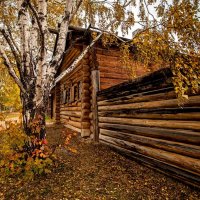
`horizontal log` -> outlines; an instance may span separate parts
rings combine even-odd
[[[107,84],[103,83],[100,83],[100,91],[102,91],[111,87],[115,85],[111,83],[105,83]],[[101,98],[101,97],[100,96],[100,98]]]
[[[110,68],[115,68],[113,67],[118,68],[122,68],[122,66],[121,62],[120,62],[116,60],[117,61],[106,59],[107,60],[97,59],[98,62],[100,66],[102,66]]]
[[[100,81],[101,84],[106,83],[112,83],[114,85],[115,84],[116,85],[125,81],[127,80],[122,78],[118,77],[120,78],[117,78],[113,77],[115,78],[108,77],[104,78],[106,77],[102,77],[101,76]]]
[[[98,95],[98,100],[109,99],[110,99],[126,95],[128,95],[141,92],[147,92],[145,91],[160,89],[166,87],[173,86],[172,82],[171,81],[172,74],[169,68],[165,68],[167,69],[162,69],[155,72],[146,76],[141,77],[134,80],[130,82],[126,82],[121,84],[99,92]]]
[[[77,122],[70,120],[68,120],[67,124],[71,125],[77,128],[81,128],[81,122]]]
[[[74,117],[70,116],[69,119],[72,121],[81,122],[81,117],[77,118],[79,117]]]
[[[185,183],[189,184],[198,188],[200,188],[199,181],[200,183],[200,176],[196,174],[189,172],[184,169],[177,166],[172,165],[168,163],[163,162],[154,158],[146,156],[142,154],[131,151],[112,144],[106,141],[102,140],[100,140],[100,142],[106,145],[108,145],[115,150],[116,150],[123,155],[127,156],[128,158],[132,158],[133,160],[138,162],[144,165],[162,173],[171,177],[172,178],[174,178],[184,182]]]
[[[174,141],[178,142],[189,143],[197,145],[200,145],[200,132],[197,132],[189,130],[179,129],[166,128],[150,127],[145,127],[130,125],[123,125],[108,123],[99,123],[99,127],[103,129],[111,130],[116,131],[120,131],[131,134],[144,136],[149,137],[162,139]]]
[[[72,107],[64,106],[65,107],[60,107],[60,111],[62,112],[63,111],[81,111],[81,107],[74,107],[76,106]]]
[[[98,103],[99,106],[106,105],[116,105],[130,103],[144,102],[155,101],[166,99],[172,99],[176,97],[176,95],[174,91],[169,91],[164,90],[164,93],[152,94],[148,95],[144,95],[144,97],[141,93],[140,96],[132,95],[126,96],[122,98],[123,97],[116,99],[100,101]],[[171,88],[169,89],[171,90]]]
[[[184,120],[200,120],[200,112],[196,111],[198,112],[185,113],[181,113],[167,114],[161,114],[143,113],[137,113],[136,111],[130,112],[133,110],[128,110],[128,112],[124,112],[124,110],[116,111],[104,112],[106,111],[99,112],[99,116],[104,117],[111,117],[128,118],[145,119],[164,119],[171,120],[169,119]]]
[[[101,47],[102,48],[98,48],[96,47],[95,49],[97,57],[102,55],[106,55],[107,57],[110,56],[116,57],[121,56],[121,54],[119,50],[120,49],[115,50],[111,49],[104,49]]]
[[[65,121],[70,119],[70,116],[66,116],[61,114],[60,117],[60,118],[65,120]]]
[[[152,91],[160,90],[167,87],[171,87],[172,85],[173,84],[163,82],[162,80],[157,80],[157,83],[151,82],[153,83],[149,83],[134,89],[134,87],[130,88],[130,87],[125,89],[124,91],[120,91],[113,89],[113,88],[117,87],[122,84],[127,82],[124,82],[113,86],[109,88],[99,91],[97,95],[98,95],[98,101],[107,100],[115,99],[118,98],[136,94],[138,95],[140,93],[150,93]],[[109,85],[104,83],[103,83],[100,85]],[[111,91],[104,93],[104,91],[106,91],[109,90]],[[111,90],[112,89],[114,90]]]
[[[99,111],[99,114],[112,113],[123,113],[129,115],[133,115],[142,113],[143,114],[171,114],[188,113],[196,113],[200,112],[200,107],[176,107],[172,108],[154,108],[148,109],[150,108],[144,109],[123,109],[111,111]]]
[[[189,171],[199,174],[200,174],[200,160],[198,159],[192,158],[169,152],[162,150],[144,146],[120,140],[121,139],[114,139],[107,136],[100,135],[100,139],[103,139],[104,141],[108,141],[108,142],[120,147],[133,151],[134,151],[147,156],[152,157],[159,160],[179,166],[188,170]]]
[[[143,108],[141,109],[150,108],[173,107],[178,107],[179,104],[178,99],[170,99],[168,100],[164,100],[148,102],[133,103],[125,104],[115,105],[103,106],[99,106],[98,108],[100,111],[105,110],[112,110],[129,109],[138,109]],[[200,96],[191,96],[187,102],[183,104],[185,105],[183,106],[200,106]]]
[[[173,152],[178,154],[183,155],[190,157],[197,158],[199,159],[200,157],[200,146],[188,144],[177,142],[160,139],[157,139],[143,136],[135,135],[118,131],[113,131],[104,129],[100,129],[100,134],[114,138],[119,139],[137,144],[145,146],[147,146],[160,149],[167,151]]]
[[[200,131],[200,125],[199,121],[192,121],[166,120],[160,120],[142,119],[137,119],[123,118],[105,117],[99,117],[99,122],[111,123],[122,124],[135,125],[153,127],[169,128],[184,129],[188,129]]]
[[[62,111],[61,110],[60,115],[67,116],[80,117],[81,117],[81,112],[75,111]]]
[[[80,101],[76,101],[69,103],[61,104],[60,108],[61,106],[61,108],[65,108],[68,107],[66,108],[75,107],[81,107],[81,101],[79,100]]]
[[[105,55],[103,54],[99,54],[98,51],[96,57],[97,55],[97,59],[103,60],[107,60],[107,59],[116,61],[117,59],[117,62],[120,62],[121,59],[120,58],[121,56],[119,51],[117,52],[115,52],[110,55],[109,52]],[[113,55],[114,53],[114,57]]]
[[[101,71],[100,77],[105,78],[117,78],[127,80],[131,79],[130,78],[130,76],[128,74],[124,73],[110,72],[109,69],[104,71],[104,70],[101,69],[100,71]]]
[[[79,133],[81,133],[81,129],[73,126],[69,124],[65,124],[64,126]]]
[[[65,124],[66,122],[66,120],[61,118],[60,121],[61,123]]]

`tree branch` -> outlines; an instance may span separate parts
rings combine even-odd
[[[16,74],[14,69],[13,69],[12,65],[7,56],[2,48],[1,44],[0,46],[0,56],[3,58],[5,66],[6,66],[9,72],[9,73],[19,87],[22,92],[23,93],[25,94],[26,92],[22,83]]]
[[[17,51],[20,56],[20,51],[18,46],[14,40],[13,37],[11,29],[9,25],[6,25],[8,32],[10,36],[11,40]]]
[[[33,7],[30,1],[31,0],[28,0],[28,5],[32,12],[37,22],[40,33],[41,41],[41,45],[44,49],[45,42],[43,41],[45,40],[44,37],[44,32],[42,28],[42,24],[41,24],[37,10]]]
[[[6,32],[5,29],[0,29],[0,31],[4,37],[12,52],[15,58],[17,64],[18,64],[19,66],[21,61],[19,56],[17,52],[16,51],[15,46],[14,46],[10,37]]]
[[[65,49],[66,40],[69,24],[70,19],[72,10],[72,0],[67,0],[65,12],[65,16],[64,16],[60,26],[60,29],[58,35],[57,44],[55,50],[55,52],[50,63],[50,68],[52,68],[58,65],[58,60],[59,62],[61,55],[62,57],[63,52]]]
[[[27,1],[29,0],[22,0],[17,2],[19,3],[18,6],[19,6],[18,11],[18,21],[20,29],[21,41],[21,49],[22,65],[23,69],[22,70],[24,74],[24,75],[28,75],[30,70],[29,71],[30,67],[29,65],[30,63],[30,56],[29,39],[29,33],[28,18],[28,14],[27,9],[28,5]]]
[[[146,0],[143,0],[147,11],[149,15],[151,15],[154,20],[157,21],[154,16],[149,10]]]
[[[72,21],[74,16],[75,16],[79,9],[83,1],[84,0],[79,0],[79,1],[75,10],[70,17],[69,22],[70,24],[71,22]]]

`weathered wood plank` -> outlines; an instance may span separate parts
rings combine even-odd
[[[81,122],[71,121],[73,120],[68,120],[67,123],[68,124],[73,126],[77,128],[81,128]]]
[[[200,188],[200,176],[197,174],[196,174],[189,172],[186,170],[177,166],[167,163],[164,162],[151,157],[149,157],[139,153],[125,149],[110,143],[109,142],[104,140],[100,140],[100,142],[106,145],[109,145],[112,149],[116,150],[123,155],[127,156],[128,158],[132,158],[133,160],[138,162],[146,166],[156,170],[169,176],[172,178],[175,178],[186,183],[196,187]]]
[[[99,111],[99,113],[114,113],[118,114],[123,113],[128,115],[142,114],[171,114],[188,113],[196,113],[200,112],[200,107],[182,107],[166,108],[156,108],[158,107],[154,108],[148,109],[150,108],[145,109],[139,108],[141,109],[123,109],[111,111]]]
[[[176,96],[175,92],[173,91],[166,92],[166,89],[164,93],[151,94],[149,95],[144,95],[144,97],[141,93],[140,96],[132,95],[127,96],[116,99],[115,99],[100,101],[98,103],[99,106],[110,105],[114,105],[130,103],[145,102],[156,101],[161,100],[174,99]]]
[[[116,131],[121,131],[125,133],[128,133],[138,135],[155,138],[163,139],[167,140],[172,141],[182,142],[191,144],[200,145],[200,132],[193,131],[189,130],[179,129],[166,128],[160,127],[162,128],[154,127],[145,127],[130,125],[124,125],[109,123],[99,123],[99,127],[103,129],[111,130]]]
[[[169,68],[165,68],[167,69],[162,69],[155,72],[149,75],[136,79],[132,81],[123,83],[105,90],[98,93],[98,96],[102,98],[112,98],[113,94],[110,93],[113,92],[118,93],[113,97],[115,97],[132,94],[135,93],[142,92],[146,91],[150,89],[152,90],[156,88],[159,89],[163,88],[164,85],[171,85],[172,87],[172,84],[170,80],[170,77],[172,77],[172,74]]]
[[[150,127],[157,127],[170,128],[183,129],[187,129],[200,131],[200,121],[192,121],[166,120],[159,120],[143,119],[139,119],[123,118],[105,117],[99,117],[99,122],[110,123],[122,124],[133,125],[145,126]]]
[[[111,78],[122,79],[127,80],[131,78],[128,76],[129,75],[122,72],[120,73],[114,70],[113,71],[112,73],[110,70],[110,68],[106,69],[108,70],[103,70],[101,67],[100,73],[101,71],[100,77],[105,78]]]
[[[200,122],[200,113],[199,111],[188,113],[179,113],[165,114],[161,114],[143,113],[139,113],[135,111],[135,113],[132,109],[133,112],[130,111],[132,110],[129,110],[126,112],[119,110],[121,111],[113,111],[107,112],[105,111],[99,112],[99,116],[104,117],[111,117],[128,118],[145,119],[159,119],[174,120],[172,119],[180,120],[184,120],[191,121],[189,120],[197,121],[199,120]]]
[[[71,107],[65,106],[67,107],[62,107],[60,108],[61,112],[66,111],[81,111],[81,107],[77,107],[73,106],[75,107]]]
[[[158,107],[156,108],[167,107],[177,107],[179,106],[179,102],[178,99],[168,99],[166,100],[154,101],[148,102],[132,103],[124,104],[114,105],[102,106],[98,106],[99,110],[99,111],[108,110],[112,110],[129,109],[138,109],[143,108],[141,109],[149,108],[153,108]],[[186,101],[182,107],[187,106],[200,106],[200,96],[191,96],[187,102]]]
[[[133,143],[132,143],[118,139],[114,139],[107,136],[100,135],[100,139],[102,139],[105,141],[107,141],[117,146],[136,152],[140,153],[147,156],[152,157],[156,159],[176,165],[186,169],[191,172],[193,172],[199,174],[200,174],[200,160],[198,159],[192,158],[169,152],[162,150],[144,146]]]
[[[189,157],[198,158],[199,160],[200,156],[200,146],[183,143],[165,140],[161,139],[157,139],[143,136],[126,133],[119,131],[113,131],[104,129],[100,129],[100,134],[125,141],[126,141],[145,146],[147,146],[164,150],[187,156]],[[173,139],[176,140],[176,138]]]
[[[62,111],[61,110],[60,115],[67,116],[80,117],[81,117],[81,112],[75,111]]]
[[[75,131],[79,133],[81,133],[81,129],[73,126],[69,124],[65,124],[64,126]]]

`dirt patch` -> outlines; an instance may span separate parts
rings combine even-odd
[[[62,147],[55,152],[59,158],[59,165],[54,169],[52,173],[46,176],[40,177],[36,180],[27,183],[21,182],[16,182],[12,179],[8,180],[0,185],[0,199],[17,200],[17,199],[60,200],[64,199],[77,200],[109,200],[113,199],[120,200],[149,199],[148,200],[154,199],[156,200],[163,199],[179,199],[183,200],[187,199],[192,200],[196,200],[200,199],[200,191],[194,188],[188,186],[157,172],[128,159],[111,150],[109,147],[83,140],[78,136],[72,140],[71,145],[73,148],[77,149],[78,153],[73,153]],[[50,144],[54,146],[57,141],[63,128],[54,126],[48,129],[48,138]]]

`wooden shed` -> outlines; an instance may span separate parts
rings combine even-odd
[[[95,115],[96,111],[96,93],[101,90],[103,90],[131,79],[130,72],[126,67],[122,65],[121,58],[121,53],[119,47],[116,45],[105,47],[99,39],[95,44],[73,70],[62,78],[56,85],[52,91],[51,100],[51,115],[58,122],[64,123],[69,128],[80,133],[82,137],[89,136],[93,137],[95,131],[93,125],[97,124]],[[66,43],[66,52],[59,69],[57,76],[58,76],[65,70],[70,67],[73,62],[90,43],[92,39],[91,36],[91,31],[82,28],[70,27]],[[146,73],[145,69],[141,69],[136,72],[138,76]]]

